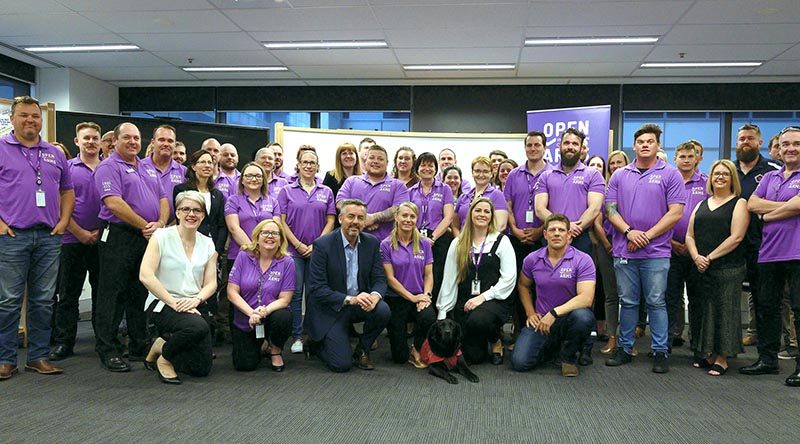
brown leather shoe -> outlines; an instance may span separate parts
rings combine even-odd
[[[63,368],[52,365],[47,359],[43,359],[41,360],[33,361],[26,364],[25,371],[29,371],[47,375],[60,374],[64,372]]]
[[[9,379],[18,372],[18,368],[10,364],[0,364],[0,380],[4,380]]]
[[[574,377],[578,376],[579,372],[579,371],[578,367],[574,364],[564,363],[562,362],[561,366],[561,370],[562,376],[567,377]]]
[[[369,354],[362,351],[354,353],[354,360],[357,367],[363,370],[374,370],[374,366],[370,358]]]
[[[743,336],[742,345],[745,346],[750,346],[757,345],[758,339],[759,338],[755,335],[748,335],[750,334]]]

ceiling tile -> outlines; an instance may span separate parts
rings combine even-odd
[[[748,75],[754,68],[646,68],[639,68],[631,74],[635,77],[685,77],[696,78],[704,76],[713,77],[736,77]],[[702,79],[697,79],[697,83],[702,83]]]
[[[38,54],[43,58],[67,67],[102,67],[106,66],[123,67],[137,67],[160,66],[168,65],[167,63],[147,52],[135,51],[127,51],[123,52],[83,53],[64,53]]]
[[[460,48],[443,49],[438,48],[434,49],[397,49],[395,52],[401,64],[463,64],[486,63],[516,63],[518,58],[519,52],[519,48],[476,48],[472,49]]]
[[[200,31],[211,32],[239,31],[239,28],[220,12],[215,10],[183,10],[179,11],[164,11],[154,12],[150,11],[117,13],[113,12],[84,12],[84,16],[98,23],[108,24],[109,28],[119,33],[165,33],[196,32]]]
[[[528,26],[575,26],[576,35],[583,35],[582,28],[588,24],[592,26],[605,25],[655,25],[672,24],[680,18],[694,2],[688,1],[646,1],[624,2],[560,2],[530,3],[528,15]]]
[[[339,7],[337,8],[314,8],[247,10],[248,9],[226,11],[227,16],[243,29],[247,31],[262,31],[266,30],[279,31],[328,30],[332,31],[359,29],[376,29],[380,27],[368,7]]]
[[[70,12],[70,10],[62,5],[60,1],[50,0],[27,1],[9,0],[0,0],[0,9],[4,15],[19,14],[41,14],[43,10],[51,13],[60,12]]]
[[[257,80],[262,79],[270,80],[277,79],[297,79],[298,77],[295,73],[291,72],[227,72],[223,73],[192,73],[193,76],[199,79],[224,80],[249,79]]]
[[[338,49],[336,50],[288,50],[272,51],[272,54],[278,59],[287,65],[350,65],[371,64],[375,65],[396,64],[397,60],[391,49]]]
[[[578,62],[574,63],[527,63],[521,64],[518,68],[518,77],[621,77],[629,75],[640,66],[638,62],[618,63],[585,63]]]
[[[714,0],[710,1],[698,1],[680,22],[687,24],[740,24],[763,23],[800,23],[800,2],[793,0]]]
[[[648,56],[646,60],[653,62],[690,61],[702,62],[707,61],[761,61],[771,59],[792,46],[790,45],[743,45],[665,45],[657,46]],[[681,52],[684,56],[680,57]]]
[[[91,12],[104,12],[109,11],[113,12],[128,11],[154,11],[171,10],[175,11],[182,10],[214,9],[211,5],[205,1],[189,0],[104,0],[100,1],[94,0],[58,0],[61,4],[74,11]]]
[[[87,34],[65,34],[58,35],[58,40],[51,35],[38,34],[38,35],[3,37],[2,39],[3,43],[14,46],[23,47],[30,46],[69,45],[92,44],[114,44],[119,43],[126,44],[131,42],[115,34],[109,33]]]
[[[753,75],[793,75],[795,76],[800,75],[800,61],[796,60],[774,60],[769,62],[768,62],[753,71]]]
[[[518,48],[524,40],[524,29],[519,27],[481,28],[437,28],[413,29],[390,29],[386,31],[386,40],[392,48],[426,48],[431,47],[431,42],[436,42],[436,46],[442,48],[467,48],[490,47],[513,47]]]
[[[200,48],[207,51],[225,50],[229,51],[252,50],[260,50],[264,47],[245,32],[221,32],[217,33],[205,32],[199,32],[185,33],[161,34],[157,33],[141,34],[121,34],[124,38],[146,50],[157,51],[189,51]]]
[[[800,35],[797,24],[766,24],[758,25],[748,24],[726,25],[705,25],[677,25],[658,43],[667,45],[682,44],[695,44],[699,42],[706,44],[763,44],[786,43],[800,43]]]
[[[380,30],[357,30],[317,30],[295,31],[252,31],[246,34],[251,36],[253,40],[260,42],[277,41],[291,41],[295,42],[302,41],[327,40],[381,40],[385,39],[385,34]]]
[[[663,35],[669,31],[671,27],[667,25],[629,26],[624,25],[602,26],[586,25],[588,26],[582,26],[578,29],[574,26],[551,26],[531,27],[525,28],[525,37],[532,38],[580,37],[626,36],[659,36]]]
[[[30,14],[3,15],[2,24],[0,28],[0,36],[18,36],[42,34],[48,35],[52,44],[63,44],[62,35],[105,33],[109,31],[76,13],[37,13]]]
[[[350,65],[344,66],[322,66],[318,65],[310,66],[290,66],[291,70],[296,73],[302,78],[315,79],[358,78],[404,78],[404,73],[401,67],[397,64],[391,65],[372,65],[363,64],[354,66]]]
[[[79,70],[91,76],[109,81],[132,80],[190,80],[195,78],[192,75],[176,67],[166,66],[164,67],[110,67],[80,68]]]
[[[406,71],[406,77],[410,79],[419,78],[440,78],[445,79],[449,78],[456,79],[469,78],[473,79],[488,78],[512,78],[516,76],[516,70],[498,70],[476,71],[469,70],[471,71]]]
[[[798,44],[784,52],[779,55],[776,59],[779,60],[800,60],[800,44]]]
[[[188,57],[193,59],[192,66],[259,66],[266,65],[268,66],[281,65],[281,62],[271,55],[265,49],[260,51],[164,51],[154,52],[155,55],[162,58],[172,64],[178,66],[188,66]]]
[[[528,8],[522,4],[508,4],[482,5],[435,6],[373,6],[372,10],[385,29],[413,29],[446,28],[471,29],[498,27],[515,27],[524,26]]]
[[[548,62],[561,62],[566,64],[586,62],[632,62],[641,61],[653,49],[653,45],[619,45],[587,46],[527,47],[522,50],[520,61],[525,63]]]

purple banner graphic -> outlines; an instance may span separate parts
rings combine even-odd
[[[560,153],[558,148],[561,135],[567,128],[575,128],[586,134],[589,148],[589,154],[587,158],[597,154],[606,160],[608,153],[611,108],[609,104],[597,106],[531,111],[527,111],[527,125],[528,131],[542,131],[546,137],[546,150],[544,156],[545,161],[552,164],[560,164]]]

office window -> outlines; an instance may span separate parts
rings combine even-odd
[[[138,112],[131,112],[128,114],[132,117],[147,118],[163,118],[194,122],[207,123],[215,123],[215,114],[213,111],[201,112],[172,112],[154,111],[150,112],[144,111]]]
[[[323,129],[342,129],[365,130],[406,132],[410,130],[410,113],[406,112],[321,112],[319,127]]]
[[[766,158],[770,158],[768,144],[770,139],[786,126],[795,126],[800,124],[800,111],[781,111],[779,112],[741,112],[733,113],[731,135],[732,133],[731,149],[732,147],[732,157],[735,157],[735,152],[736,140],[739,127],[746,123],[751,123],[759,126],[762,134],[763,143],[760,151],[762,156]]]
[[[307,128],[311,127],[311,112],[264,112],[260,111],[240,112],[235,112],[229,111],[220,113],[221,122],[227,124],[260,127],[265,127],[270,129],[270,138],[274,141],[274,124],[277,122],[282,122],[287,126]]]
[[[633,136],[642,124],[653,123],[658,125],[662,128],[661,144],[668,157],[669,163],[674,164],[675,150],[677,145],[689,139],[697,139],[703,146],[703,161],[699,167],[700,171],[707,173],[713,163],[721,157],[721,144],[722,113],[717,112],[623,112],[622,148],[631,156],[633,145]]]
[[[14,97],[29,95],[31,94],[31,88],[29,84],[4,77],[0,75],[0,98],[4,98],[10,100],[16,98]]]

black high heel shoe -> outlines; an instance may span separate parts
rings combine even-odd
[[[178,385],[182,384],[182,382],[177,375],[177,373],[175,377],[169,378],[168,378],[163,375],[158,367],[157,362],[155,365],[155,371],[159,379],[162,383],[173,385]]]
[[[157,367],[157,365],[155,361],[147,361],[146,358],[143,362],[145,368],[150,371],[156,371]]]
[[[278,366],[274,365],[270,362],[270,366],[273,371],[276,372],[282,372],[285,368],[285,364],[281,365]],[[272,353],[271,352],[270,357],[275,356],[282,356],[281,352],[277,353]]]

